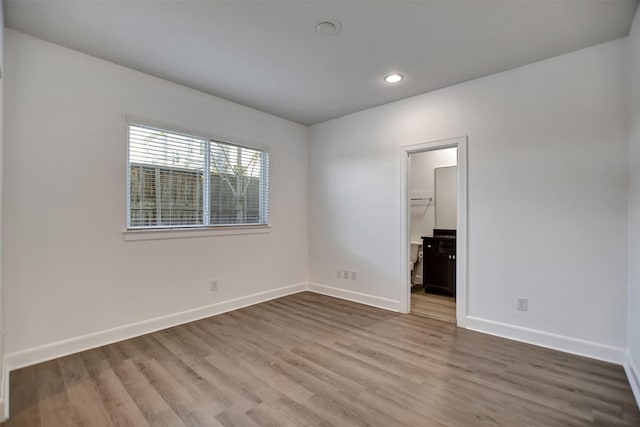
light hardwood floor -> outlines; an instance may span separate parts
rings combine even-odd
[[[455,298],[442,295],[427,293],[423,290],[422,286],[413,286],[411,293],[411,313],[454,324],[456,323],[456,302]]]
[[[621,367],[461,329],[447,323],[412,314],[403,315],[324,296],[305,292],[18,370],[11,374],[11,418],[5,426],[257,426],[512,426],[639,426],[640,415]]]

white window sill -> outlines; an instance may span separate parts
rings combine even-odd
[[[214,236],[239,235],[270,233],[271,225],[247,225],[245,226],[224,226],[202,227],[184,228],[162,229],[128,229],[123,231],[123,237],[125,241],[157,240],[162,239],[188,238]]]

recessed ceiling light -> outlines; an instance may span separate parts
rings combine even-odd
[[[392,84],[397,83],[403,80],[403,76],[399,74],[393,73],[395,74],[390,74],[384,77],[384,82]]]
[[[328,20],[319,23],[316,27],[316,31],[318,35],[325,36],[331,36],[336,34],[341,31],[342,26],[339,20]]]

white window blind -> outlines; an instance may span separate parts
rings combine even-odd
[[[129,128],[128,155],[128,186],[129,190],[128,225],[129,229],[154,228],[170,228],[227,225],[251,225],[268,224],[269,166],[268,152],[259,150],[155,128],[131,124]]]

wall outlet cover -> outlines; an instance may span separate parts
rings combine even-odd
[[[528,300],[527,298],[517,297],[517,310],[522,311],[528,311]]]

